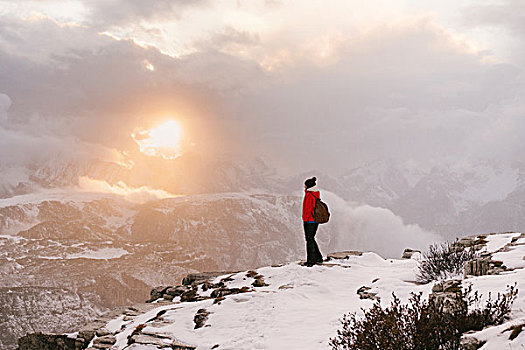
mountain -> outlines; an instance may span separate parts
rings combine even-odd
[[[139,155],[133,164],[114,163],[97,159],[85,160],[54,159],[24,168],[11,165],[0,165],[0,197],[6,198],[45,191],[61,189],[66,192],[75,192],[79,187],[84,191],[124,192],[135,189],[164,191],[165,195],[183,195],[238,192],[253,193],[276,193],[284,195],[296,195],[301,192],[304,179],[316,175],[321,189],[328,190],[349,202],[389,209],[407,224],[414,224],[450,239],[455,237],[482,231],[490,231],[492,227],[520,229],[525,223],[519,216],[521,210],[515,199],[524,187],[525,179],[525,165],[491,161],[480,161],[468,163],[437,163],[426,167],[411,161],[377,160],[349,170],[337,175],[314,170],[287,178],[281,177],[261,159],[236,159],[227,156],[207,158],[197,154],[188,154],[173,160],[143,156]],[[504,219],[493,218],[484,226],[479,214],[485,212],[484,206],[501,208],[505,212],[507,207],[512,210],[511,219],[515,224],[509,226],[506,213]]]
[[[321,187],[334,193],[348,201],[380,207],[387,208],[403,219],[406,224],[416,224],[429,231],[442,235],[448,239],[484,231],[519,230],[525,227],[525,220],[522,214],[525,206],[519,199],[524,189],[524,166],[520,164],[507,164],[503,162],[495,162],[480,161],[467,164],[446,163],[434,164],[430,167],[424,167],[412,162],[398,162],[391,160],[379,160],[349,170],[338,176],[324,174],[320,171],[311,171],[294,178],[286,183],[291,184],[302,183],[301,178],[317,175]]]
[[[499,262],[500,268],[478,276],[459,276],[448,282],[420,284],[416,280],[419,252],[406,259],[385,259],[372,252],[345,252],[333,254],[331,261],[309,268],[294,262],[284,265],[226,274],[189,274],[182,285],[152,289],[152,304],[138,304],[108,315],[68,336],[69,342],[76,340],[95,348],[130,349],[174,348],[181,349],[330,349],[329,339],[335,337],[340,326],[339,319],[345,314],[370,308],[377,299],[384,306],[390,304],[393,293],[405,304],[413,293],[422,293],[422,298],[450,298],[452,294],[470,287],[485,298],[505,291],[505,286],[517,283],[517,289],[521,291],[525,277],[525,234],[509,233],[467,238],[460,242],[466,246],[478,245],[487,261]],[[525,332],[517,332],[515,339],[509,336],[513,327],[525,324],[525,296],[520,292],[512,307],[509,320],[500,325],[487,327],[482,330],[464,335],[464,342],[474,343],[483,350],[515,349],[525,346]],[[21,350],[27,350],[26,344],[49,344],[52,339],[37,335],[21,339]]]
[[[64,288],[40,287],[0,287],[0,327],[0,349],[14,348],[17,336],[40,331],[55,333],[70,329],[75,329],[88,322],[102,312],[94,306],[93,302],[76,293]]]
[[[241,160],[230,157],[208,158],[195,154],[190,154],[171,160],[140,156],[132,163],[128,164],[105,161],[97,158],[76,160],[56,158],[26,166],[7,164],[0,164],[0,198],[8,198],[15,196],[40,192],[45,189],[73,189],[79,186],[79,179],[84,178],[106,182],[108,186],[121,185],[129,187],[146,187],[154,189],[160,189],[173,194],[180,195],[212,193],[218,193],[263,190],[271,192],[280,193],[282,188],[274,170],[270,168],[260,159]]]
[[[294,196],[231,194],[197,195],[157,200],[141,204],[130,203],[121,197],[104,194],[58,192],[15,197],[3,200],[0,204],[0,255],[0,286],[4,294],[15,290],[20,296],[27,287],[28,299],[19,298],[16,310],[5,308],[0,310],[6,331],[0,334],[0,341],[13,347],[15,338],[27,331],[67,331],[93,317],[97,313],[114,307],[144,300],[153,286],[174,283],[190,272],[217,270],[236,270],[280,263],[296,259],[304,252],[300,212],[301,199]],[[64,294],[72,300],[81,299],[86,312],[67,313],[69,322],[61,322],[65,315],[58,311],[55,316],[49,315],[46,322],[36,323],[30,328],[16,326],[25,319],[37,319],[48,300],[30,296],[37,292],[44,293],[54,300],[62,300]],[[50,321],[54,316],[55,324]]]

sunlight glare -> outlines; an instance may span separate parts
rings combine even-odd
[[[148,130],[144,129],[140,129],[130,135],[139,146],[141,152],[150,156],[159,156],[165,159],[174,159],[182,155],[182,151],[180,143],[181,133],[179,124],[175,120],[170,120],[154,128]]]

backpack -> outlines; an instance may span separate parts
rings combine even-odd
[[[327,204],[322,201],[316,197],[314,195],[315,201],[315,205],[313,213],[313,215],[315,223],[321,224],[325,223],[329,221],[330,213]]]

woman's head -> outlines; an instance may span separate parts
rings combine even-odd
[[[307,179],[304,184],[306,189],[313,187],[316,185],[316,179],[317,181],[316,177],[312,177],[312,178]]]

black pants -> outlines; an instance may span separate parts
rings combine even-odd
[[[313,264],[324,261],[321,253],[315,240],[315,236],[319,225],[318,223],[312,223],[304,222],[304,227],[306,243],[307,259],[307,263],[313,263]]]

